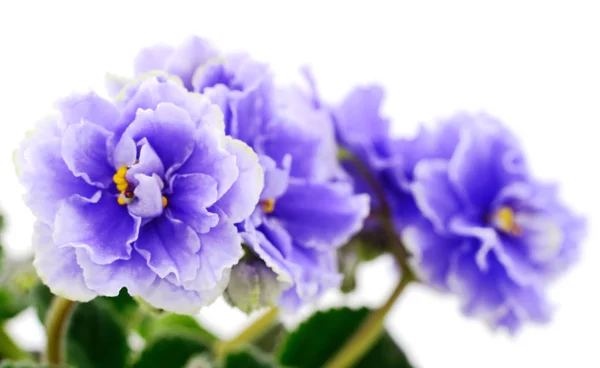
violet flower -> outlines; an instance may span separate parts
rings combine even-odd
[[[284,292],[278,303],[290,308],[295,308],[318,297],[327,289],[338,287],[341,281],[338,271],[336,250],[361,228],[368,211],[368,196],[354,194],[353,189],[337,161],[337,152],[332,121],[329,112],[315,104],[308,94],[296,88],[277,88],[267,66],[253,60],[245,54],[227,54],[215,55],[205,41],[192,36],[177,48],[158,46],[142,51],[136,61],[138,73],[166,72],[181,78],[184,84],[197,92],[203,93],[220,106],[225,115],[226,133],[245,142],[258,153],[265,175],[265,185],[253,214],[238,225],[247,246],[276,274],[282,288],[292,286]],[[169,65],[186,65],[185,73],[173,70]],[[160,50],[172,50],[164,54]]]
[[[116,296],[124,286],[131,295],[141,297],[156,307],[179,313],[193,313],[220,295],[228,282],[230,269],[243,254],[240,236],[234,224],[252,214],[263,187],[263,173],[255,153],[244,142],[225,136],[222,112],[204,96],[189,92],[177,82],[161,77],[151,77],[138,81],[126,90],[117,106],[93,93],[72,96],[58,103],[59,116],[45,121],[23,143],[16,156],[19,177],[26,189],[25,199],[37,219],[34,237],[35,266],[41,278],[54,293],[73,300],[86,301],[98,295]]]
[[[387,120],[380,117],[381,88],[358,88],[334,111],[340,143],[364,163],[390,208],[395,227],[412,256],[410,262],[420,280],[440,290],[456,294],[461,298],[464,313],[484,318],[493,326],[502,326],[515,333],[524,321],[546,322],[551,311],[544,294],[545,286],[576,259],[584,230],[584,222],[559,201],[555,186],[542,183],[531,176],[516,138],[494,118],[486,115],[458,115],[442,122],[433,129],[422,128],[414,139],[397,139],[391,137]],[[380,211],[379,197],[356,169],[354,173],[357,190],[374,195],[372,211]]]

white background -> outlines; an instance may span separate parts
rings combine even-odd
[[[155,2],[111,1],[85,2],[39,1],[1,1],[0,9],[0,205],[8,216],[8,231],[3,238],[11,254],[25,257],[30,251],[32,217],[20,200],[21,190],[13,171],[11,155],[25,132],[40,118],[52,111],[52,101],[75,90],[102,89],[104,72],[131,73],[132,61],[138,48],[162,41],[176,44],[190,33],[211,39],[224,50],[247,50],[257,58],[270,62],[283,81],[293,79],[298,65],[311,63],[325,97],[336,101],[354,84],[375,81],[387,87],[386,113],[393,118],[399,133],[411,134],[419,123],[452,114],[456,109],[485,110],[503,119],[524,142],[533,169],[543,178],[561,180],[565,200],[589,217],[590,234],[583,248],[582,261],[549,291],[557,306],[554,322],[547,326],[527,326],[516,338],[489,330],[481,321],[463,318],[453,297],[441,296],[419,285],[408,289],[388,316],[388,326],[418,367],[599,367],[600,289],[600,249],[597,245],[600,214],[598,125],[600,118],[600,11],[594,2],[563,1],[433,2],[328,2],[324,1],[276,2]],[[384,259],[363,268],[358,292],[349,298],[352,305],[379,305],[397,281],[389,260]],[[224,337],[233,336],[248,320],[219,301],[200,315]],[[41,328],[29,314],[9,326],[13,334],[33,347],[43,343]],[[342,303],[340,296],[330,296],[323,304]]]

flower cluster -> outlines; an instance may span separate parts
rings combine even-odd
[[[116,296],[122,288],[157,307],[180,313],[192,313],[220,296],[247,313],[268,304],[293,310],[320,297],[326,290],[339,288],[342,278],[338,269],[338,249],[364,232],[389,233],[401,242],[409,258],[400,260],[403,270],[414,274],[419,281],[460,297],[464,311],[515,332],[525,320],[544,322],[551,312],[543,292],[547,284],[576,259],[585,224],[558,200],[555,188],[531,176],[518,141],[501,123],[488,115],[457,115],[431,128],[422,128],[413,139],[395,138],[390,132],[390,121],[379,114],[384,90],[376,86],[357,88],[338,106],[320,101],[310,74],[307,87],[278,84],[268,65],[241,53],[223,53],[205,40],[192,36],[176,47],[161,44],[142,50],[134,61],[135,72],[131,78],[111,77],[106,80],[111,101],[92,93],[71,96],[57,103],[58,115],[45,121],[24,140],[15,157],[19,176],[26,189],[25,199],[37,219],[34,238],[35,266],[40,276],[54,293],[76,300],[89,300],[99,295]],[[386,249],[381,244],[367,245]]]
[[[423,127],[413,139],[394,138],[389,132],[388,121],[380,116],[382,90],[377,87],[355,89],[339,106],[332,108],[339,132],[340,143],[364,163],[378,188],[373,188],[360,173],[353,171],[358,189],[373,195],[372,211],[380,211],[382,200],[389,209],[395,227],[410,255],[412,269],[420,280],[440,290],[457,294],[465,313],[483,318],[493,326],[503,326],[514,333],[524,321],[546,322],[551,312],[544,295],[544,287],[576,259],[584,231],[584,222],[558,200],[556,186],[543,183],[531,175],[518,140],[497,120],[485,114],[460,114],[439,122],[436,127]]]
[[[220,54],[203,39],[191,38],[177,48],[158,46],[143,50],[136,60],[136,76],[131,80],[109,79],[115,102],[109,102],[93,94],[70,97],[58,104],[59,116],[42,124],[22,145],[17,158],[20,178],[27,190],[26,200],[38,219],[34,242],[37,272],[55,293],[76,300],[88,300],[97,295],[115,295],[125,286],[131,295],[138,295],[156,307],[182,313],[192,313],[224,292],[228,299],[246,311],[275,303],[292,309],[319,296],[325,290],[339,286],[341,278],[337,271],[337,249],[361,228],[369,208],[368,195],[356,195],[337,161],[333,122],[328,112],[317,107],[303,91],[293,87],[276,87],[267,66],[240,54]],[[235,286],[245,282],[252,284],[246,289]],[[248,277],[249,269],[261,277]]]

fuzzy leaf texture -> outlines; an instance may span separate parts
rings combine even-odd
[[[314,314],[311,318],[299,326],[297,330],[291,333],[280,351],[279,359],[281,365],[300,368],[319,367],[324,365],[344,344],[360,326],[371,310],[365,308],[354,310],[347,308],[339,309],[332,309]],[[411,368],[412,366],[402,350],[385,330],[379,340],[363,358],[353,366],[357,368],[368,368],[372,367],[385,368],[389,367],[400,368]]]

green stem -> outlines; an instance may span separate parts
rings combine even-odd
[[[267,330],[273,326],[277,319],[279,312],[277,308],[272,308],[249,326],[233,339],[228,341],[224,341],[215,345],[215,355],[221,360],[225,357],[228,352],[234,351],[241,346],[252,342],[263,335]]]
[[[4,359],[19,360],[26,360],[30,358],[30,355],[17,346],[17,345],[6,332],[3,325],[0,323],[0,360]]]
[[[369,350],[375,343],[380,336],[383,330],[385,317],[405,288],[413,279],[411,274],[403,274],[403,276],[393,292],[384,305],[371,313],[359,328],[353,335],[337,353],[336,355],[325,364],[324,368],[344,368],[351,367],[359,361]]]
[[[45,358],[48,363],[58,365],[63,363],[63,353],[64,349],[63,342],[70,313],[76,303],[73,301],[59,297],[55,297],[49,310],[46,322],[47,338],[46,354]]]
[[[346,160],[353,164],[360,175],[367,182],[368,186],[372,189],[375,196],[380,207],[378,215],[382,227],[386,234],[390,245],[390,250],[401,267],[404,273],[410,273],[410,268],[408,262],[408,254],[395,230],[392,220],[392,212],[390,208],[384,191],[381,187],[378,181],[372,174],[370,168],[365,165],[362,161],[351,152],[343,148],[339,148],[338,155],[341,160]]]

